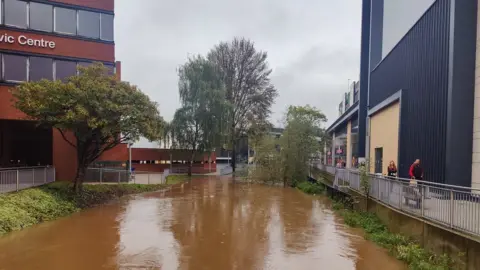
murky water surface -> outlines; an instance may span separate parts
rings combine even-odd
[[[406,269],[404,265],[373,244],[363,239],[360,232],[346,227],[339,218],[332,213],[327,199],[305,195],[293,189],[235,184],[228,178],[209,178],[175,186],[169,191],[137,196],[129,200],[88,210],[66,218],[32,227],[0,238],[0,269],[44,270],[137,269],[207,269],[212,270],[287,269],[324,269],[333,270],[338,269],[383,270]]]

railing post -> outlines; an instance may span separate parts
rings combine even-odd
[[[99,174],[100,180],[99,178],[100,181],[98,182],[102,183],[103,179],[103,171],[101,167],[99,170],[100,171]]]
[[[120,185],[121,179],[121,173],[119,170],[118,175],[118,182]]]
[[[148,173],[148,184],[150,184],[150,173]]]
[[[453,228],[454,224],[454,194],[453,189],[450,189],[450,227]]]
[[[398,183],[399,185],[399,207],[402,211],[403,205],[402,197],[403,193],[402,195],[403,191],[403,183],[401,179]]]
[[[381,179],[379,175],[378,179],[376,176],[377,186],[377,198],[380,202],[381,201],[381,197],[380,184]]]
[[[44,183],[47,183],[47,167],[44,167]]]
[[[32,168],[32,186],[35,186],[35,170],[36,169]]]
[[[18,193],[19,189],[19,171],[17,168],[16,173],[16,190]]]
[[[425,186],[423,185],[421,185],[421,189],[420,190],[422,191],[421,196],[421,216],[424,217],[425,206],[426,190]]]

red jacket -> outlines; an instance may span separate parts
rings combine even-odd
[[[410,166],[409,173],[410,178],[421,179],[423,176],[423,169],[418,165],[417,167],[415,163]]]

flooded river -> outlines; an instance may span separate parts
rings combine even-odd
[[[66,218],[32,227],[0,238],[0,269],[45,270],[146,269],[230,270],[269,269],[281,270],[312,269],[356,269],[360,270],[375,269],[389,270],[406,269],[404,265],[373,244],[363,239],[360,232],[347,227],[329,208],[329,201],[325,198],[309,196],[293,189],[235,184],[228,178],[221,179],[212,177],[176,186],[167,191],[137,196],[124,201],[91,209]]]

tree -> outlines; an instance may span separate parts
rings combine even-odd
[[[306,180],[309,174],[310,167],[313,159],[317,158],[320,148],[318,141],[318,131],[326,121],[325,115],[314,107],[308,106],[290,106],[285,116],[285,128],[283,133],[279,140],[275,141],[271,138],[262,140],[256,150],[256,161],[255,176],[264,182],[283,182],[283,186],[296,186],[298,183]]]
[[[196,152],[211,152],[220,142],[220,135],[221,115],[225,105],[225,101],[223,85],[213,65],[201,56],[197,56],[190,59],[179,69],[179,91],[182,107],[177,110],[171,125],[172,130],[173,146],[190,150],[190,155],[188,175],[190,176],[192,172],[192,165],[194,161]]]
[[[271,84],[270,79],[271,70],[267,62],[267,53],[255,49],[254,43],[247,39],[243,38],[235,38],[231,43],[222,42],[216,46],[209,52],[208,57],[209,61],[213,63],[220,74],[226,92],[225,96],[229,105],[226,114],[227,132],[229,144],[232,150],[232,167],[234,172],[236,165],[236,146],[240,138],[246,135],[251,125],[251,120],[262,121],[266,121],[270,113],[270,109],[277,94],[275,87]]]
[[[16,108],[25,113],[29,119],[36,120],[39,124],[57,129],[65,141],[72,147],[76,149],[77,155],[77,170],[74,185],[76,192],[80,189],[84,180],[86,168],[106,151],[130,140],[136,140],[141,136],[157,141],[162,132],[163,120],[157,108],[157,104],[153,102],[135,86],[107,74],[108,70],[99,62],[89,67],[79,67],[79,75],[70,77],[64,82],[59,80],[53,81],[45,80],[23,83],[13,90],[13,95],[16,101]],[[73,134],[74,140],[67,133]]]
[[[294,186],[299,182],[303,181],[308,177],[312,159],[316,158],[321,148],[318,142],[318,131],[322,128],[322,124],[327,120],[324,114],[314,107],[308,105],[304,106],[290,106],[287,111],[285,123],[285,129],[281,141],[284,173],[283,178],[284,186],[290,185]]]

